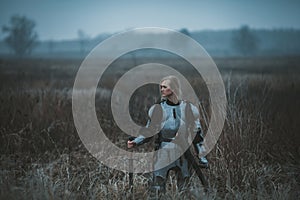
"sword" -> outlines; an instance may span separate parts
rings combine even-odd
[[[132,153],[130,154],[129,163],[129,167],[128,165],[129,169],[129,183],[130,191],[132,194],[133,190],[133,164]],[[132,136],[127,140],[132,141],[136,138]]]
[[[202,184],[204,188],[205,192],[207,192],[208,188],[208,183],[203,173],[202,173],[200,164],[197,162],[195,158],[191,152],[190,148],[188,148],[186,152],[185,151],[184,155],[186,158],[188,162],[192,167],[195,171]]]

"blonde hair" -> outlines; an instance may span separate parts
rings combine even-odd
[[[176,76],[170,75],[171,76],[167,76],[161,79],[160,84],[164,81],[169,80],[170,87],[173,92],[177,97],[178,100],[182,98],[182,95],[180,82],[178,78]]]

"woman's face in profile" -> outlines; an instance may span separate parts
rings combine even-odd
[[[163,97],[167,97],[173,94],[172,89],[171,91],[169,80],[165,80],[161,82],[160,86],[161,96]]]

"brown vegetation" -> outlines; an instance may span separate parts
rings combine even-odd
[[[18,61],[1,59],[0,64],[0,100],[1,104],[0,113],[0,150],[1,154],[0,181],[0,199],[7,199],[125,199],[131,195],[135,199],[146,198],[150,179],[150,174],[142,174],[134,175],[134,186],[132,195],[128,189],[128,174],[107,168],[89,154],[79,139],[73,121],[71,99],[72,88],[75,76],[80,64],[80,60],[26,60]],[[299,196],[300,170],[300,135],[299,119],[300,107],[300,58],[294,57],[284,58],[243,58],[219,59],[215,60],[221,72],[225,85],[228,102],[227,115],[222,134],[216,146],[209,154],[210,168],[204,171],[208,178],[209,186],[209,192],[205,195],[207,199],[295,199]],[[120,130],[104,113],[109,113],[109,107],[105,107],[105,96],[122,72],[118,72],[117,77],[113,75],[99,84],[100,91],[96,98],[96,105],[99,121],[105,130],[109,130],[110,139],[126,150],[127,134],[119,134]],[[131,110],[137,109],[142,112],[131,112],[133,118],[137,123],[144,124],[146,119],[145,113],[151,104],[158,100],[156,95],[149,95],[149,91],[156,92],[155,86],[149,86],[140,88],[131,99]],[[190,75],[191,82],[201,95],[203,126],[207,127],[206,120],[209,116],[209,103],[205,87],[199,89],[202,82]],[[168,190],[164,199],[174,199],[191,198],[186,194],[178,193],[174,177],[170,176],[168,183]],[[204,195],[199,181],[194,174],[190,182],[192,193],[199,196]],[[169,64],[180,65],[183,63],[175,61],[165,61]],[[150,145],[144,145],[139,151],[147,149]]]

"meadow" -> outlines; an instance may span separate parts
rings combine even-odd
[[[129,190],[129,174],[108,168],[96,159],[86,150],[77,133],[72,116],[72,89],[77,71],[82,60],[54,59],[26,59],[20,60],[0,59],[0,153],[0,199],[147,199],[151,175],[147,174],[135,174],[133,189]],[[259,57],[255,58],[214,58],[224,81],[228,103],[224,128],[216,146],[208,155],[210,164],[209,169],[203,169],[209,184],[208,192],[204,193],[200,182],[194,172],[190,180],[190,193],[178,192],[174,175],[170,174],[166,193],[162,199],[297,199],[300,195],[300,125],[299,121],[300,105],[300,57]],[[123,73],[126,67],[116,69],[112,67],[98,86],[96,97],[96,106],[97,116],[107,135],[114,143],[125,149],[128,135],[122,134],[111,117],[109,102],[112,87]],[[134,122],[145,125],[147,109],[160,97],[156,85],[146,85],[135,92],[130,101],[130,112]],[[186,69],[183,61],[161,59],[161,62],[181,69],[189,79],[200,99],[201,122],[205,133],[210,115],[208,92],[203,81]],[[140,64],[136,60],[128,58],[112,64],[116,67]],[[134,151],[145,151],[151,148],[151,142]]]

